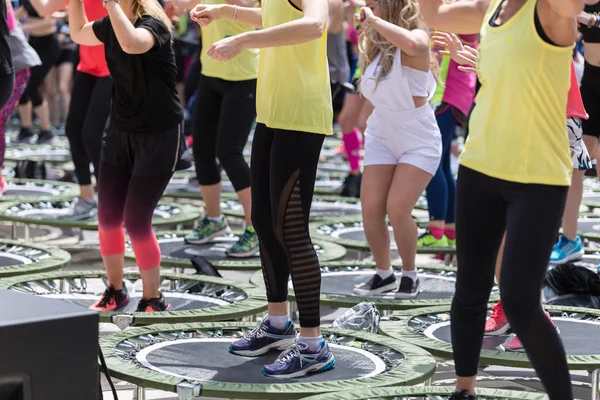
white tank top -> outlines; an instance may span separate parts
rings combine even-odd
[[[418,70],[402,65],[401,58],[401,51],[396,49],[393,65],[388,75],[381,79],[378,86],[376,86],[376,78],[379,72],[380,66],[381,52],[369,65],[363,73],[361,79],[361,93],[372,103],[376,110],[385,111],[401,111],[415,109],[413,97],[425,97],[429,99],[435,94],[436,80],[432,73]]]

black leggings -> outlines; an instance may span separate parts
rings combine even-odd
[[[506,231],[506,239],[500,281],[502,303],[508,320],[525,347],[528,356],[551,400],[568,400],[573,398],[569,373],[564,348],[559,336],[546,316],[541,305],[541,290],[551,251],[557,237],[569,187],[532,184],[522,184],[493,178],[465,167],[461,166],[458,173],[456,209],[456,234],[458,267],[456,287],[451,314],[451,329],[453,350],[457,376],[463,377],[476,376],[484,332],[487,304],[494,281],[495,263],[503,236]]]
[[[252,221],[259,239],[261,262],[269,302],[287,302],[288,286],[290,271],[294,286],[301,327],[311,328],[320,326],[320,296],[321,276],[318,258],[311,241],[309,230],[309,218],[319,157],[324,139],[323,135],[271,129],[260,123],[256,127],[252,147],[251,165],[252,183]]]
[[[109,116],[112,90],[112,79],[108,77],[98,77],[77,71],[75,77],[69,111],[65,127],[65,132],[69,140],[72,159],[75,166],[75,173],[80,185],[91,185],[90,161],[93,165],[97,181],[99,172],[103,133]]]
[[[250,169],[243,156],[243,150],[245,146],[256,115],[255,93],[256,89],[256,80],[241,81],[237,82],[208,77],[201,75],[198,86],[193,122],[193,149],[198,180],[200,185],[213,185],[221,182],[221,176],[219,168],[216,162],[217,158],[227,174],[235,190],[239,191],[250,187]]]
[[[39,37],[30,37],[29,43],[39,55],[42,65],[33,67],[30,70],[31,75],[27,86],[18,104],[24,105],[31,101],[33,108],[39,107],[44,102],[41,93],[41,87],[45,78],[51,69],[56,63],[60,56],[60,46],[56,34]]]
[[[0,76],[0,108],[1,110],[11,97],[13,90],[15,78],[15,74],[11,73],[6,75]]]

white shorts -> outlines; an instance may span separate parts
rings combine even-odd
[[[367,126],[365,134],[365,143],[364,166],[375,165],[395,165],[401,163],[409,164],[421,169],[432,175],[436,174],[442,154],[441,136],[433,110],[428,104],[417,109],[402,111],[383,111],[375,109],[367,121]]]
[[[588,151],[582,138],[583,131],[582,128],[582,120],[577,117],[569,117],[567,120],[567,128],[573,164],[573,169],[584,170],[593,169],[592,161],[589,156]]]

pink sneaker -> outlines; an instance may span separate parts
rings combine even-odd
[[[501,301],[500,301],[492,308],[492,312],[490,316],[487,320],[485,326],[485,334],[489,336],[497,336],[504,335],[510,328],[510,327],[503,309]]]
[[[4,178],[5,177],[0,177],[0,197],[6,193],[7,191],[7,187],[6,182]]]
[[[517,352],[524,351],[524,347],[519,338],[515,335],[508,342],[508,343],[503,346],[504,350],[506,351],[510,351]],[[558,329],[552,320],[549,313],[545,313],[550,321],[557,331],[558,333],[559,331]]]

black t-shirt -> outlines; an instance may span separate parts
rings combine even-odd
[[[172,42],[170,29],[160,21],[149,16],[144,16],[134,23],[134,27],[148,29],[156,39],[155,45],[148,53],[134,55],[125,53],[122,49],[113,30],[110,18],[106,17],[93,23],[93,29],[96,36],[105,46],[105,54],[108,67],[114,83],[111,110],[111,124],[122,130],[133,132],[160,132],[177,126],[183,120],[183,110],[176,90],[176,78],[177,70]]]
[[[0,6],[0,76],[4,76],[13,73],[12,57],[8,43],[9,30],[8,26],[7,17],[7,9],[5,0],[0,0],[1,5]]]
[[[583,34],[583,38],[584,42],[589,43],[600,43],[600,29],[592,27],[593,28],[589,28],[584,24],[579,24],[579,31]],[[599,16],[600,12],[600,3],[592,5],[585,5],[584,11],[589,14]]]

